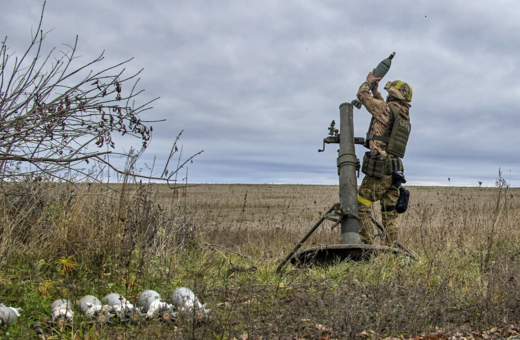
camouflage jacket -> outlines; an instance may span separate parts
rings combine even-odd
[[[409,111],[410,105],[404,102],[392,101],[387,103],[380,94],[372,96],[369,84],[366,80],[360,87],[357,96],[358,100],[365,106],[368,112],[372,115],[374,119],[370,133],[377,135],[382,136],[386,133],[391,115],[389,105],[392,105],[399,109],[400,114],[404,117],[409,118]],[[381,141],[369,140],[369,147],[372,155],[381,155],[385,157],[388,156],[386,151],[387,143]]]

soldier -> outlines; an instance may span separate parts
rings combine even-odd
[[[384,243],[388,246],[392,246],[397,240],[398,233],[396,204],[399,198],[399,187],[405,182],[403,173],[404,169],[401,159],[404,155],[411,128],[409,114],[410,103],[412,98],[412,88],[407,83],[400,81],[388,82],[383,88],[389,92],[385,101],[378,90],[378,84],[381,79],[374,76],[374,70],[368,74],[365,82],[361,85],[357,94],[358,99],[372,116],[371,121],[364,146],[371,150],[364,155],[362,171],[365,175],[358,192],[358,204],[360,236],[363,243],[368,244],[373,244],[373,224],[371,220],[371,207],[374,202],[380,201],[385,238]],[[371,84],[375,85],[370,89]]]

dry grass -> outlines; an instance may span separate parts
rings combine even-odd
[[[200,185],[186,188],[179,198],[179,202],[199,212],[196,223],[204,226],[206,240],[228,246],[234,250],[254,254],[260,250],[270,252],[274,256],[280,256],[288,251],[322,214],[335,202],[339,202],[337,186],[305,185]],[[520,199],[520,190],[516,189],[441,187],[408,187],[411,193],[411,201],[409,211],[401,216],[399,220],[401,242],[422,255],[428,256],[446,249],[455,249],[459,251],[485,251],[488,247],[490,234],[497,243],[507,242],[514,245],[520,236],[518,227]],[[308,241],[309,245],[337,244],[339,240],[339,230],[330,231],[326,223]],[[158,193],[158,199],[167,200],[169,195],[161,190]],[[374,204],[374,215],[380,219],[379,205]]]
[[[400,217],[400,241],[419,256],[416,261],[385,255],[360,263],[346,262],[330,268],[287,268],[282,277],[274,274],[275,267],[308,229],[338,198],[338,186],[284,185],[196,185],[172,190],[163,185],[61,186],[54,184],[19,183],[2,187],[0,238],[0,302],[24,308],[24,316],[9,331],[12,338],[32,336],[31,322],[49,314],[49,306],[53,298],[66,297],[75,301],[85,294],[104,295],[115,290],[132,300],[144,289],[154,289],[166,294],[179,286],[189,286],[213,309],[211,322],[200,325],[178,320],[174,327],[152,322],[133,327],[117,324],[100,330],[82,323],[73,333],[58,333],[63,338],[97,339],[124,338],[163,339],[229,339],[247,334],[249,338],[321,338],[351,338],[364,332],[375,339],[391,335],[416,335],[443,327],[445,333],[520,322],[519,221],[520,190],[509,188],[503,183],[496,188],[410,187],[411,204],[408,212]],[[305,247],[339,243],[339,229],[331,231],[326,223],[306,242]],[[55,263],[61,258],[70,256],[80,265],[76,270],[61,272]],[[377,205],[373,214],[380,216]]]

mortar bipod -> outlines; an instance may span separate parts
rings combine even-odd
[[[331,227],[333,228],[339,224],[342,220],[344,216],[341,211],[340,203],[335,203],[328,209],[310,229],[295,246],[292,250],[281,262],[276,269],[276,273],[279,273],[283,267],[293,256],[302,245],[323,222],[323,221],[328,220],[335,222],[335,224]],[[334,211],[339,211],[339,214]]]
[[[335,223],[331,226],[331,230],[332,230],[338,225],[339,225],[344,217],[343,210],[342,212],[340,203],[335,203],[333,206],[333,212],[324,214],[325,219],[333,222]]]
[[[342,209],[340,203],[335,203],[333,206],[333,212],[324,214],[325,219],[334,222],[334,224],[330,226],[331,230],[332,230],[341,223],[344,218],[347,217],[353,217],[359,220],[359,216],[355,214],[347,207],[346,209]]]
[[[302,238],[295,246],[292,250],[282,261],[276,269],[276,273],[279,273],[283,267],[294,255],[303,244],[326,219],[335,223],[331,227],[331,231],[340,224],[345,217],[352,216],[359,220],[358,216],[352,213],[350,209],[342,209],[340,203],[334,203],[318,220]]]
[[[409,250],[405,247],[399,242],[398,241],[394,241],[394,245],[396,246],[404,252],[411,258],[414,260],[416,259],[416,255]],[[385,230],[383,226],[372,216],[371,215],[371,219],[373,223],[379,230],[382,234],[381,235],[384,239],[385,235]]]

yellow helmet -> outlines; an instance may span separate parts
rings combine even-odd
[[[412,89],[410,85],[402,81],[397,80],[395,81],[388,81],[384,88],[386,90],[390,93],[389,94],[401,100],[408,101],[406,102],[411,102],[413,93]]]

